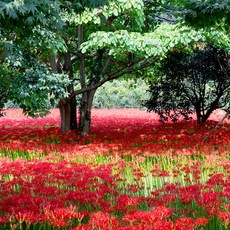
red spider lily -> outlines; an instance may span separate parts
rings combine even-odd
[[[7,219],[6,216],[2,215],[0,215],[0,223],[5,224]]]
[[[229,226],[230,222],[230,212],[220,212],[218,215],[218,217],[224,224],[226,228]]]
[[[203,226],[207,225],[208,221],[208,219],[203,217],[201,217],[196,219],[195,220],[195,225],[198,226]]]
[[[131,210],[135,210],[136,206],[142,201],[139,197],[130,197],[125,194],[120,195],[117,199],[116,206],[115,204],[114,210],[116,211],[120,211],[124,213],[130,212]]]
[[[82,227],[82,229],[80,226],[80,229],[95,230],[101,229],[105,230],[109,230],[118,229],[118,222],[115,217],[112,217],[107,214],[103,212],[99,211],[100,212],[93,213],[91,216],[89,221],[87,225]],[[74,229],[78,230],[79,229],[78,227],[74,228]]]
[[[219,197],[220,193],[219,192],[209,191],[207,192],[203,192],[201,195],[200,199],[198,201],[200,204],[201,205],[205,207],[216,207],[214,206],[218,207],[219,205]]]
[[[49,222],[51,226],[58,227],[72,226],[71,225],[71,221],[74,219],[78,219],[76,220],[80,221],[84,218],[84,214],[81,213],[76,211],[76,207],[74,207],[70,205],[70,207],[68,208],[62,208],[51,210],[53,209],[49,206],[44,208],[43,211],[44,212],[43,221],[45,221]]]
[[[27,224],[26,225],[26,226],[30,226],[33,223],[38,223],[40,219],[40,215],[39,217],[36,213],[29,211],[24,210],[24,212],[16,212],[12,214],[11,215],[9,218],[11,221],[16,221],[22,224],[23,223]]]
[[[0,120],[0,141],[1,139],[0,148],[19,149],[29,151],[38,151],[49,153],[53,151],[68,154],[70,158],[72,154],[81,156],[81,153],[86,156],[91,156],[97,154],[117,153],[126,155],[128,150],[130,154],[150,154],[155,153],[162,154],[170,150],[183,150],[184,154],[190,155],[194,153],[193,149],[198,149],[204,152],[208,152],[216,146],[216,140],[218,135],[222,135],[219,139],[218,148],[229,143],[230,138],[228,134],[229,124],[225,123],[222,129],[220,129],[210,137],[209,142],[205,145],[201,142],[202,138],[216,123],[210,122],[210,126],[198,127],[195,122],[183,122],[176,124],[167,123],[163,126],[159,124],[154,114],[147,114],[143,111],[133,110],[126,110],[121,113],[117,110],[108,110],[104,111],[98,110],[93,110],[92,135],[87,136],[80,144],[76,142],[78,138],[74,132],[70,132],[65,135],[61,134],[59,126],[60,120],[58,116],[58,111],[52,110],[51,115],[45,118],[34,119],[30,119],[22,117],[11,119],[7,117]],[[85,146],[80,145],[87,143]]]
[[[0,210],[13,216],[17,220],[25,218],[25,213],[31,212],[36,216],[36,220],[39,221],[44,220],[43,212],[45,212],[46,220],[50,222],[53,225],[63,226],[67,223],[66,219],[71,219],[76,218],[75,214],[71,208],[71,204],[73,203],[84,206],[85,205],[91,204],[92,210],[99,207],[105,210],[111,210],[110,204],[104,201],[104,196],[112,196],[115,190],[112,188],[117,186],[116,185],[110,175],[110,165],[107,169],[105,166],[92,169],[90,166],[64,162],[57,163],[53,163],[34,161],[29,162],[19,161],[8,163],[3,161],[0,168],[0,174],[6,179],[1,181],[0,202]],[[15,216],[15,214],[21,213],[21,216]],[[7,179],[9,174],[12,179]],[[49,207],[49,211],[47,211],[47,207]]]
[[[123,220],[125,222],[129,224],[127,225],[131,227],[126,229],[160,229],[171,230],[173,229],[173,225],[172,221],[165,219],[167,218],[172,214],[173,210],[165,207],[163,206],[159,206],[157,207],[151,211],[146,212],[142,211],[134,211],[124,216]]]
[[[177,219],[175,224],[174,227],[175,225],[175,230],[194,230],[196,229],[195,220],[191,218],[185,217],[181,217]]]
[[[178,190],[178,199],[184,204],[190,204],[193,200],[198,199],[199,199],[202,189],[203,186],[201,185],[196,184],[192,185],[189,185],[184,187],[180,187]]]
[[[209,184],[213,186],[219,186],[223,185],[223,184],[225,181],[224,177],[225,177],[223,173],[217,173],[219,174],[210,175],[210,177],[207,182],[207,184]]]
[[[166,204],[171,202],[175,202],[177,199],[176,195],[174,194],[166,194],[162,195],[161,199],[163,204]]]
[[[149,171],[151,172],[153,176],[160,177],[165,177],[170,176],[170,173],[167,171],[165,170],[156,169]]]
[[[202,139],[216,123],[212,121],[201,127],[194,122],[180,122],[176,124],[168,123],[163,125],[159,124],[154,114],[147,114],[143,111],[133,110],[114,111],[108,110],[93,110],[92,132],[81,141],[77,142],[78,136],[73,131],[62,136],[59,125],[60,119],[55,109],[47,118],[31,119],[23,117],[5,118],[0,118],[0,149],[2,154],[11,150],[26,150],[40,159],[30,160],[17,160],[13,161],[9,158],[0,158],[0,208],[1,212],[0,221],[3,225],[15,224],[15,226],[22,223],[29,227],[31,224],[47,222],[53,228],[98,229],[143,229],[170,230],[195,229],[206,225],[209,219],[213,220],[215,215],[225,226],[229,226],[229,206],[228,201],[230,197],[229,136],[230,124],[226,123],[219,128],[217,132],[212,134],[207,143],[203,144]],[[75,219],[76,226],[71,226]],[[127,180],[126,175],[131,176]]]
[[[163,206],[159,206],[150,211],[146,212],[142,211],[133,211],[129,213],[131,214],[126,214],[123,220],[129,222],[137,222],[150,223],[154,224],[155,222],[163,220],[169,217],[173,212],[173,210],[169,208]]]

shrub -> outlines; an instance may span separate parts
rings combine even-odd
[[[158,113],[161,121],[167,121],[169,117],[171,120],[175,122],[181,117],[185,119],[191,118],[191,114],[195,111],[197,118],[197,123],[200,124],[205,123],[213,111],[220,108],[229,109],[230,93],[230,68],[229,63],[230,59],[228,54],[224,50],[218,49],[209,46],[202,49],[195,49],[192,54],[178,51],[172,52],[163,63],[159,70],[158,74],[161,75],[157,81],[149,82],[151,98],[145,102],[145,106],[151,111]]]

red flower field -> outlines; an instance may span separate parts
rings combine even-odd
[[[160,124],[155,114],[133,109],[107,110],[93,110],[91,133],[79,142],[77,133],[71,132],[64,136],[60,131],[60,119],[58,110],[51,110],[51,114],[44,118],[27,118],[22,115],[21,110],[12,109],[6,111],[6,116],[0,119],[0,181],[1,185],[0,194],[0,228],[5,229],[136,229],[178,230],[187,229],[228,229],[230,225],[230,134],[230,123],[227,119],[204,143],[203,139],[224,115],[223,111],[217,111],[204,126],[198,126],[195,121]]]

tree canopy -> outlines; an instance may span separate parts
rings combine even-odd
[[[230,1],[228,0],[174,0],[172,1],[168,1],[170,6],[174,8],[174,9],[181,18],[183,20],[188,24],[194,26],[192,27],[201,28],[207,28],[214,27],[219,30],[224,29],[229,30],[230,20]]]
[[[201,124],[207,121],[212,112],[217,109],[230,109],[230,69],[229,67],[230,55],[223,50],[212,47],[199,44],[199,46],[191,52],[177,51],[172,52],[163,62],[158,72],[160,76],[158,80],[150,82],[150,88],[151,98],[146,103],[148,110],[158,113],[161,121],[165,121],[171,118],[174,122],[181,118],[187,119],[191,118],[191,116],[195,111],[197,118],[197,123]]]

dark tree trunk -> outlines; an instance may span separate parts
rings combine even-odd
[[[77,128],[77,120],[76,115],[77,117],[76,107],[77,109],[76,102],[76,97],[72,97],[71,99],[69,98],[61,99],[58,104],[60,112],[61,120],[61,127],[62,133],[65,133],[71,130],[76,130]],[[69,78],[69,79],[73,80],[74,79],[73,70],[73,64],[72,64],[70,52],[67,51],[67,52],[63,54],[63,59],[62,61],[61,56],[58,52],[55,56],[50,56],[50,65],[54,73],[64,73],[68,74]],[[67,89],[70,95],[74,92],[74,88],[73,85],[68,85]]]
[[[71,130],[76,130],[77,128],[76,110],[76,100],[77,99],[73,98],[70,100],[66,99],[60,100],[59,104],[59,108],[61,117],[61,127],[62,133],[65,133]]]
[[[61,128],[63,133],[67,132],[71,130],[77,130],[77,120],[76,115],[77,117],[76,107],[77,109],[76,102],[76,97],[72,97],[71,99],[69,98],[64,99],[60,100],[59,105],[60,112],[61,118]],[[73,70],[73,64],[72,64],[70,52],[67,52],[63,54],[64,59],[64,63],[62,68],[62,72],[63,71],[68,74],[69,78],[69,79],[73,80],[74,79]],[[74,92],[74,88],[73,85],[69,85],[67,88],[68,91],[70,95]]]
[[[197,103],[193,106],[195,106],[196,115],[197,119],[197,124],[201,124],[202,122],[202,117],[200,105],[201,104]]]
[[[210,108],[202,117],[201,124],[205,123],[208,119],[211,114],[215,109],[214,108]]]
[[[71,108],[70,104],[68,100],[61,100],[59,103],[59,107],[61,118],[61,127],[62,133],[65,133],[69,131],[70,129],[71,131],[71,122],[70,120]]]
[[[77,130],[77,110],[76,99],[74,96],[70,101],[71,110],[70,113],[70,129],[73,130]]]
[[[82,102],[80,110],[79,126],[79,130],[82,134],[83,136],[88,133],[90,132],[91,116],[91,112],[93,101],[94,95],[96,91],[97,90],[91,90],[91,91],[83,93],[82,96]]]
[[[211,103],[207,111],[202,110],[202,115],[201,113],[201,109],[199,109],[200,111],[199,116],[199,120],[198,124],[202,125],[202,124],[206,122],[212,113],[214,111],[219,108],[218,103],[219,105],[219,101],[221,97],[223,94],[222,90],[217,96],[215,100]],[[197,122],[198,120],[198,114],[196,109],[197,117]]]
[[[214,111],[218,108],[218,104],[211,106],[202,117],[200,125],[201,124],[202,124],[206,122],[212,113]]]

